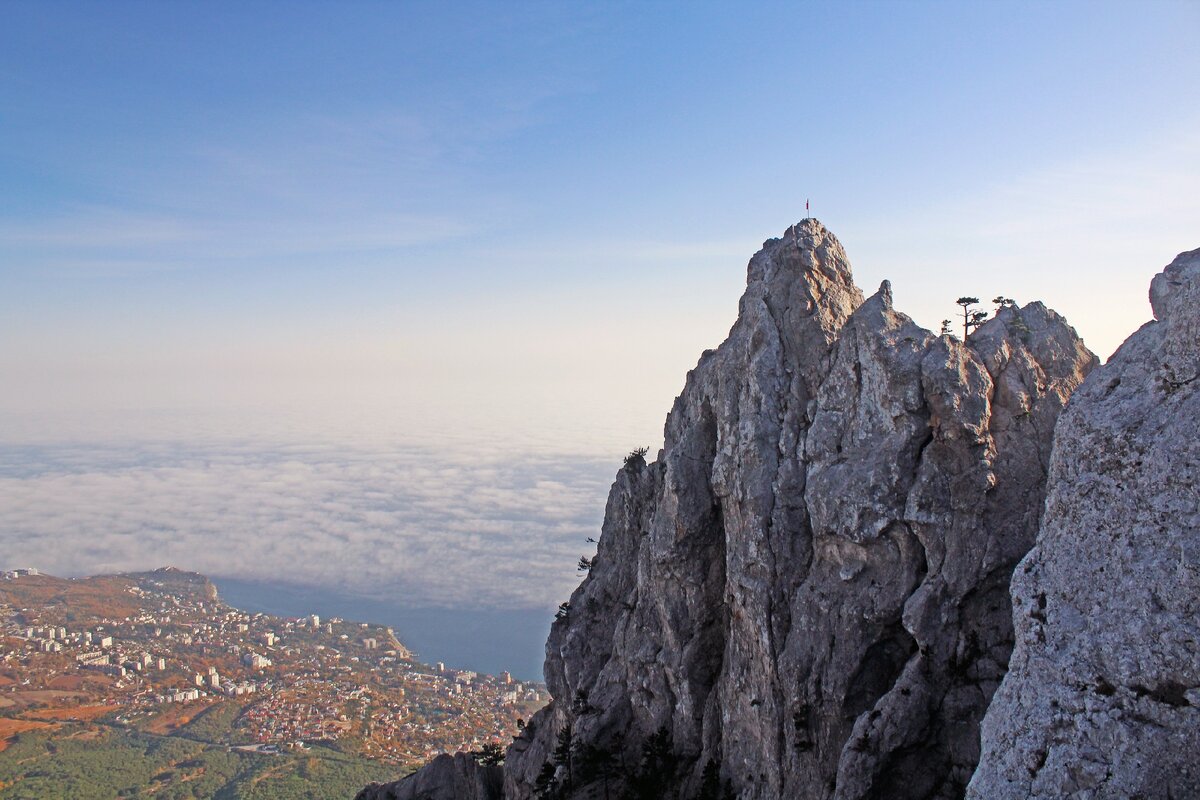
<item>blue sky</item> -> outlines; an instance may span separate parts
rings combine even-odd
[[[459,442],[464,431],[510,451],[577,456],[600,504],[595,461],[660,437],[663,416],[701,350],[719,343],[734,317],[749,255],[804,214],[805,199],[844,243],[866,292],[891,278],[899,307],[933,328],[961,294],[1041,299],[1064,313],[1103,357],[1149,316],[1148,279],[1180,251],[1200,246],[1200,48],[1200,5],[1193,3],[455,3],[4,3],[0,38],[0,254],[0,444],[95,443],[89,471],[122,470],[113,443],[160,439],[213,448],[318,440],[350,453],[371,435],[402,445],[414,436]],[[54,494],[14,469],[7,496],[13,505]],[[108,513],[98,505],[71,512],[77,530]]]

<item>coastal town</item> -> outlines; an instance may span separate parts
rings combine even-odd
[[[476,751],[488,743],[508,743],[529,716],[548,699],[543,685],[515,680],[507,673],[494,676],[417,662],[389,626],[320,616],[287,618],[238,610],[221,602],[212,584],[203,576],[167,568],[150,572],[67,580],[39,574],[34,568],[0,573],[0,718],[8,718],[19,731],[20,720],[89,721],[161,734],[201,726],[208,736],[231,747],[265,753],[301,750],[320,744],[400,767],[414,766],[439,752]]]

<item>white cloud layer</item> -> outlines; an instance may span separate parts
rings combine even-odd
[[[171,444],[107,445],[41,444],[0,447],[0,552],[5,566],[32,565],[54,574],[74,575],[172,565],[212,575],[324,587],[419,606],[549,608],[566,597],[578,580],[573,564],[599,529],[606,492],[616,466],[611,459],[497,452],[495,448],[396,446],[249,445],[226,442],[183,446]]]

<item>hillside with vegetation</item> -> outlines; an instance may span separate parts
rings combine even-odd
[[[220,800],[308,800],[352,794],[361,783],[396,776],[394,767],[318,745],[299,752],[264,753],[239,750],[205,737],[220,738],[220,732],[184,728],[172,735],[158,735],[101,723],[81,725],[62,725],[18,734],[0,754],[0,800],[110,800],[114,798],[155,798],[159,800],[215,799]]]
[[[507,741],[544,698],[539,685],[417,662],[388,626],[316,616],[289,618],[243,611],[224,604],[206,577],[168,568],[150,572],[68,579],[11,569],[0,580],[0,800],[11,798],[320,798],[350,794],[366,782],[396,779],[439,750],[475,751]]]

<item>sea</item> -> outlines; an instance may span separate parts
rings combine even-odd
[[[471,609],[410,606],[381,599],[368,598],[317,588],[215,577],[213,581],[223,601],[239,609],[288,617],[298,617],[316,614],[323,618],[338,617],[351,621],[376,623],[392,627],[398,639],[415,654],[418,660],[428,664],[442,662],[449,668],[495,675],[508,670],[516,680],[542,681],[545,644],[554,611],[545,609]]]

